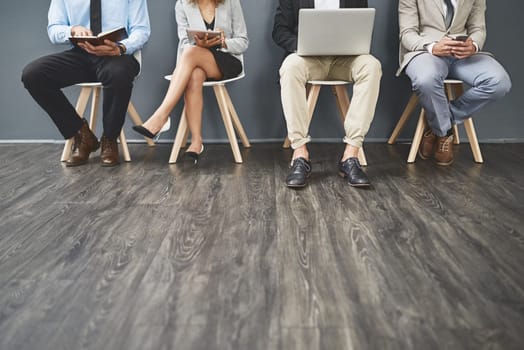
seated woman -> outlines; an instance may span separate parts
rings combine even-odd
[[[248,48],[248,40],[246,27],[241,6],[239,0],[177,0],[175,9],[178,28],[179,43],[177,64],[164,100],[150,118],[142,126],[134,126],[133,129],[142,135],[153,138],[161,131],[165,123],[169,121],[169,115],[184,93],[186,116],[191,135],[191,144],[185,154],[196,161],[203,150],[201,127],[203,104],[203,83],[207,80],[219,80],[228,79],[238,76],[243,70],[240,55]],[[188,38],[187,29],[220,31],[222,35],[214,37],[210,35],[196,35],[192,38]]]

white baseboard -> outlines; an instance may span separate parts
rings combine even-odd
[[[44,139],[6,139],[0,140],[0,144],[64,144],[66,140]],[[479,143],[524,143],[524,138],[515,138],[493,139],[489,138],[487,139],[479,139]],[[267,139],[250,139],[250,143],[279,143],[284,141],[284,138],[271,138]],[[341,138],[314,138],[311,142],[328,143],[337,143],[342,142]],[[388,139],[386,138],[366,138],[365,143],[386,143]],[[226,139],[205,139],[204,143],[226,144],[230,142]],[[145,139],[127,139],[127,142],[131,144],[145,144]],[[172,139],[161,139],[156,143],[163,144],[171,144],[175,141]],[[397,143],[410,143],[412,139],[401,139],[397,139]],[[466,138],[462,138],[461,143],[468,143]]]

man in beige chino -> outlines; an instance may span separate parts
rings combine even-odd
[[[286,179],[286,186],[293,188],[304,187],[311,172],[311,164],[309,160],[309,153],[306,145],[311,139],[308,132],[310,123],[305,92],[307,82],[311,80],[346,80],[354,83],[352,101],[344,123],[345,133],[344,142],[346,146],[338,166],[338,170],[351,186],[370,186],[370,181],[362,170],[357,156],[374,116],[379,90],[380,80],[382,72],[380,62],[371,55],[349,56],[314,56],[302,57],[297,55],[298,12],[302,8],[332,9],[343,8],[364,8],[368,6],[367,0],[279,0],[273,31],[273,40],[287,52],[280,70],[281,96],[284,114],[286,120],[289,138],[294,151],[290,170]]]

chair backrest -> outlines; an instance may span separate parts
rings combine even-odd
[[[241,76],[245,76],[245,70],[244,63],[243,54],[240,54],[239,57],[240,62],[241,60],[242,68],[242,72],[238,75]]]
[[[140,75],[141,72],[142,60],[141,50],[137,50],[133,55],[138,62],[139,64],[139,74],[138,72],[137,76]]]

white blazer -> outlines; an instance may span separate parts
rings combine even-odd
[[[226,0],[218,6],[215,13],[215,28],[223,30],[225,35],[225,41],[227,48],[221,50],[229,53],[241,60],[241,55],[248,47],[249,42],[242,9],[239,0]],[[188,40],[186,28],[204,30],[206,29],[203,18],[197,4],[190,4],[188,0],[177,0],[175,7],[179,41],[178,50],[178,57],[185,48],[192,45]]]

